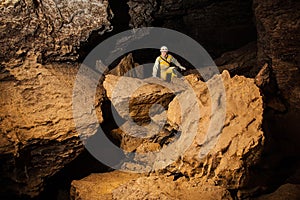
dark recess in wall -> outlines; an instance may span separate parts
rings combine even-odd
[[[111,21],[111,25],[113,26],[113,30],[110,32],[103,34],[105,35],[100,35],[98,34],[98,30],[92,32],[89,38],[86,42],[81,43],[81,46],[79,50],[79,62],[82,62],[89,53],[99,44],[106,39],[114,35],[127,30],[130,29],[129,25],[130,17],[128,13],[129,12],[129,8],[127,4],[127,1],[109,0],[110,7],[114,15]]]

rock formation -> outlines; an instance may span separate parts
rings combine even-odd
[[[225,0],[216,2],[209,0],[179,0],[166,0],[162,1],[152,0],[129,0],[128,4],[130,8],[129,13],[131,17],[131,24],[133,27],[156,26],[165,27],[179,31],[188,35],[200,43],[213,57],[217,57],[226,51],[237,49],[256,39],[255,25],[253,21],[252,6],[252,1],[250,0],[243,1],[233,0]]]
[[[78,50],[80,43],[87,40],[92,31],[97,31],[101,34],[112,29],[110,22],[113,12],[109,9],[108,0],[66,1],[62,1],[48,0],[44,1],[38,0],[9,0],[1,2],[1,12],[0,43],[2,49],[0,53],[1,64],[12,58],[16,60],[23,57],[29,51],[36,51],[39,55],[38,61],[52,60],[53,61],[75,61],[78,57]]]
[[[254,0],[254,8],[257,25],[258,39],[258,57],[259,65],[262,66],[266,63],[269,64],[275,76],[278,87],[282,97],[289,105],[291,109],[300,109],[299,97],[300,85],[300,76],[299,67],[300,63],[299,46],[300,37],[299,30],[300,26],[298,22],[300,15],[298,11],[300,7],[300,2],[290,0],[286,2],[267,0],[268,1],[260,0]]]
[[[259,162],[265,136],[261,130],[263,110],[262,99],[259,90],[252,79],[237,76],[230,78],[229,73],[225,70],[222,75],[213,78],[206,83],[198,80],[196,76],[192,75],[185,77],[195,92],[201,116],[198,125],[195,139],[192,135],[193,130],[191,124],[195,115],[190,97],[186,91],[188,89],[175,91],[176,97],[169,97],[166,108],[167,127],[163,127],[164,131],[150,137],[145,137],[142,130],[143,126],[138,129],[136,124],[126,125],[118,131],[113,131],[113,135],[120,140],[121,148],[128,152],[134,152],[139,153],[164,151],[164,154],[158,154],[154,163],[155,174],[132,181],[127,184],[120,184],[111,194],[116,199],[133,198],[137,199],[146,197],[154,199],[161,195],[161,198],[169,199],[171,198],[184,199],[185,194],[189,194],[192,199],[214,188],[219,192],[215,194],[217,199],[231,198],[227,190],[246,190],[251,188],[253,183],[250,179],[254,172],[250,170]],[[127,120],[132,116],[137,122],[145,120],[140,117],[135,118],[138,112],[147,105],[152,105],[156,103],[162,103],[159,99],[168,98],[168,89],[152,84],[145,86],[149,80],[142,80],[124,77],[128,85],[116,83],[122,78],[108,75],[104,83],[108,95],[112,100],[113,105],[125,107],[125,100],[133,111],[125,115],[123,110],[116,109],[123,118]],[[215,106],[213,101],[220,101],[221,95],[214,86],[221,76],[224,85],[226,100],[225,106],[222,102]],[[169,159],[178,153],[187,141],[182,139],[186,133],[190,135],[192,142],[184,152],[171,163],[167,163]],[[219,130],[214,121],[219,119],[218,123],[222,123],[222,117],[218,116],[220,112],[225,112],[225,122]],[[79,186],[78,192],[87,187],[84,180],[76,182],[75,190]],[[177,174],[192,180],[171,181]],[[122,98],[121,90],[133,93],[130,100],[130,93],[126,95],[128,99]],[[193,114],[187,115],[182,113],[183,104]],[[136,154],[134,160],[141,162],[145,157]],[[156,170],[155,165],[160,165],[165,159],[167,164],[162,164],[163,168]],[[148,90],[135,90],[134,85],[144,85],[140,88]],[[155,187],[161,187],[162,194],[156,193]],[[167,128],[178,131],[179,135],[174,134]],[[219,131],[216,135],[211,135],[215,128]],[[114,89],[118,91],[117,96],[112,95]],[[131,90],[117,87],[121,86],[133,89]],[[176,189],[180,190],[177,193],[170,193]],[[156,129],[152,128],[148,132],[152,133]],[[130,196],[133,192],[137,197]],[[142,111],[142,116],[148,116]],[[171,148],[167,146],[177,144]],[[161,160],[160,156],[167,156]],[[85,196],[86,200],[92,196]],[[213,127],[209,129],[210,122]],[[113,180],[114,174],[110,173]],[[166,178],[164,174],[171,176]],[[94,184],[99,181],[93,180]]]
[[[73,119],[72,102],[73,88],[79,64],[75,62],[62,62],[66,61],[76,61],[78,57],[78,48],[81,42],[86,41],[92,31],[99,31],[100,35],[111,29],[110,21],[112,14],[107,1],[51,1],[34,1],[14,0],[12,1],[2,1],[0,5],[1,14],[0,39],[1,46],[0,57],[0,68],[1,72],[0,81],[1,94],[0,121],[0,158],[1,162],[0,173],[1,179],[0,196],[12,193],[16,195],[36,196],[43,190],[46,180],[55,174],[82,152],[83,146],[76,132]],[[103,119],[99,111],[99,123]],[[50,63],[50,61],[60,61],[60,63]],[[96,108],[100,107],[99,103]]]
[[[171,199],[182,200],[186,199],[197,200],[200,198],[211,200],[219,200],[223,199],[230,200],[232,199],[229,192],[224,188],[207,184],[201,187],[197,186],[197,181],[193,180],[188,180],[184,178],[181,178],[175,181],[169,176],[154,176],[148,177],[138,174],[123,173],[115,171],[110,173],[102,174],[93,174],[81,180],[75,181],[72,182],[71,195],[71,200],[79,200],[77,199],[86,200],[92,198],[96,200],[109,200],[113,199],[124,200],[131,199],[135,200],[146,199]]]
[[[276,199],[280,196],[297,200],[300,180],[298,175],[291,175],[299,166],[299,122],[300,118],[299,33],[300,3],[295,0],[280,1],[276,0],[223,0],[219,1],[203,0],[127,0],[128,8],[116,0],[109,1],[119,10],[114,11],[107,0],[64,1],[56,0],[5,0],[0,3],[0,92],[0,199],[23,197],[28,198],[38,196],[52,177],[56,175],[83,152],[84,147],[73,120],[81,117],[73,109],[73,98],[80,96],[92,98],[94,102],[82,116],[96,115],[96,121],[84,118],[82,128],[106,127],[108,134],[129,155],[134,155],[130,161],[125,160],[122,166],[126,169],[144,170],[144,166],[151,165],[146,174],[128,174],[116,171],[103,174],[94,174],[72,183],[71,194],[72,199],[145,199],[197,199],[201,196],[206,199],[240,199],[267,192],[261,199]],[[127,55],[115,68],[105,71],[106,81],[97,88],[95,97],[88,97],[89,88],[80,88],[74,93],[76,82],[89,85],[91,76],[76,76],[83,55],[87,55],[90,49],[109,36],[112,29],[113,12],[123,19],[114,22],[117,32],[132,27],[156,26],[174,29],[186,34],[198,41],[214,58],[223,73],[204,83],[194,74],[184,76],[185,87],[178,82],[168,83],[152,78],[140,80],[144,75],[136,66],[132,54]],[[120,120],[118,126],[111,128],[112,121],[105,121],[110,112],[101,103],[112,103]],[[218,93],[223,89],[210,90],[218,80],[222,80],[225,94]],[[224,113],[224,125],[216,128],[215,123],[222,122],[223,118],[215,113]],[[238,76],[230,77],[226,70],[230,71],[231,75],[244,75],[253,79]],[[84,98],[78,105],[85,106]],[[98,67],[107,67],[98,62]],[[122,84],[117,82],[124,76]],[[115,86],[120,89],[114,94]],[[226,105],[222,100],[226,98]]]
[[[18,194],[24,194],[32,196],[36,196],[39,192],[43,190],[45,179],[52,176],[77,156],[84,149],[77,135],[73,121],[72,104],[72,92],[74,81],[77,71],[75,67],[66,64],[48,65],[41,65],[36,62],[37,57],[33,56],[26,59],[23,65],[9,70],[8,74],[12,77],[10,80],[1,80],[1,118],[0,128],[1,132],[0,138],[1,150],[1,177],[6,180],[1,186],[1,191],[11,190]]]
[[[300,72],[299,70],[300,48],[298,44],[300,40],[300,36],[299,32],[300,28],[299,19],[300,15],[299,10],[300,6],[300,2],[291,0],[283,2],[277,0],[273,1],[269,0],[254,0],[253,7],[255,15],[258,36],[257,49],[258,47],[257,57],[259,66],[264,66],[256,78],[258,83],[263,83],[261,88],[265,98],[266,106],[264,129],[266,133],[268,140],[264,155],[264,168],[268,169],[270,176],[269,185],[277,186],[283,182],[293,171],[299,161],[299,152],[300,154],[299,142],[300,138],[298,133],[300,128],[299,123],[300,118],[299,111]],[[274,176],[278,177],[275,180]]]

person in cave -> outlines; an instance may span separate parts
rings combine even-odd
[[[171,54],[168,54],[168,49],[166,46],[162,46],[160,49],[161,55],[158,57],[157,57],[153,67],[153,71],[152,75],[153,77],[157,77],[158,71],[159,68],[160,70],[160,78],[164,80],[169,81],[173,79],[175,77],[177,77],[176,70],[176,69],[185,70],[187,69],[181,65]]]

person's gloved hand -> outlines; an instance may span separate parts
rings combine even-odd
[[[182,66],[178,67],[182,70],[186,70],[186,68]]]

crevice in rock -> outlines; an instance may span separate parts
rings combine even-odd
[[[239,190],[233,189],[228,189],[229,192],[231,197],[232,197],[233,200],[238,200],[238,195],[237,197],[238,191]]]
[[[111,171],[111,168],[108,167],[101,163],[96,159],[85,149],[77,158],[68,164],[61,170],[55,175],[48,180],[44,192],[42,192],[40,196],[32,199],[35,200],[54,200],[52,199],[68,200],[70,195],[70,188],[72,180],[78,180],[83,178],[93,173],[101,173]]]
[[[112,133],[111,135],[112,130],[119,128],[119,126],[125,122],[125,120],[119,116],[116,110],[112,104],[110,100],[106,99],[102,104],[101,109],[102,107],[103,117],[103,122],[101,125],[101,127],[103,131],[110,140],[111,141],[117,146],[120,146],[120,140],[118,140],[118,138],[113,137]]]

